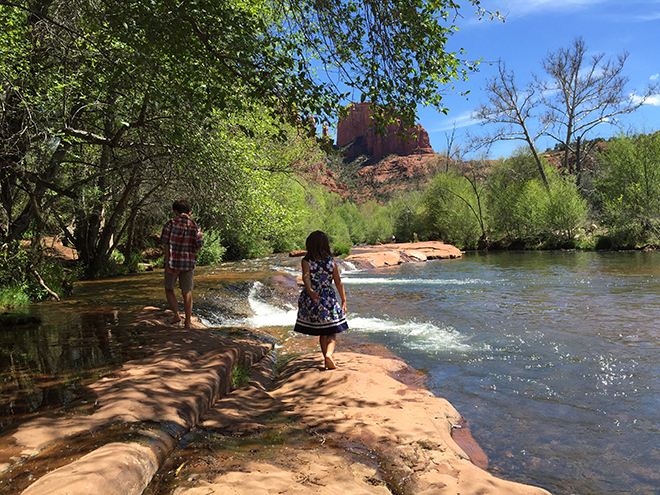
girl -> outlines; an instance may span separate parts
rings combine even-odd
[[[333,356],[336,340],[336,334],[348,328],[345,316],[347,310],[344,288],[337,267],[331,254],[328,237],[323,231],[315,231],[309,235],[306,241],[307,254],[301,262],[302,266],[302,278],[305,287],[299,297],[299,306],[297,319],[294,330],[304,334],[318,336],[325,363],[325,369],[337,369]],[[336,294],[332,286],[334,280],[341,299],[341,307],[337,300]]]

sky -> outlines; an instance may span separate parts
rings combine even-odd
[[[447,148],[447,139],[456,125],[455,142],[459,145],[466,141],[466,133],[473,135],[484,134],[489,129],[470,117],[481,103],[486,103],[485,83],[496,74],[498,60],[505,62],[507,69],[514,71],[517,83],[521,86],[532,80],[532,72],[542,76],[541,62],[548,54],[562,48],[568,48],[577,37],[582,37],[587,47],[587,59],[596,54],[605,54],[604,60],[612,59],[625,52],[629,52],[622,74],[630,79],[625,91],[640,93],[651,83],[660,83],[660,0],[481,0],[482,6],[491,11],[499,11],[505,18],[504,22],[487,18],[479,20],[472,5],[463,0],[461,12],[463,17],[456,22],[460,30],[450,38],[448,48],[453,51],[463,48],[467,59],[481,61],[478,72],[470,74],[467,82],[457,81],[454,91],[447,91],[444,101],[449,113],[445,115],[432,108],[419,108],[419,123],[427,130],[433,150],[439,153]],[[660,96],[651,99],[634,113],[620,117],[621,128],[607,124],[600,124],[589,137],[610,137],[623,131],[650,132],[660,130]],[[492,147],[489,158],[509,156],[514,149],[523,145],[522,141],[501,142]],[[540,139],[536,146],[542,150],[554,147],[555,142],[549,139]],[[470,91],[467,97],[459,93]]]

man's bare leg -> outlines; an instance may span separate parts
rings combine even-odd
[[[193,301],[192,296],[192,291],[182,291],[182,294],[184,306],[185,319],[184,326],[186,328],[191,328],[191,321]]]
[[[179,313],[178,306],[178,302],[174,290],[165,289],[166,295],[167,300],[174,315],[170,322],[170,323],[175,324],[180,322],[181,320]]]

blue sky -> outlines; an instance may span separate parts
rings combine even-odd
[[[474,9],[464,0],[458,25],[460,29],[450,40],[449,47],[453,51],[463,48],[466,52],[465,57],[471,60],[482,59],[479,72],[470,74],[468,82],[457,82],[455,90],[446,95],[445,102],[450,111],[448,116],[429,108],[419,108],[420,122],[429,134],[432,147],[438,153],[446,148],[447,136],[456,124],[456,142],[460,145],[468,131],[473,135],[485,133],[488,128],[469,118],[480,103],[487,101],[483,88],[486,81],[496,74],[497,66],[488,62],[504,61],[508,70],[514,70],[519,86],[530,81],[532,72],[542,75],[541,62],[548,53],[569,45],[578,37],[582,36],[588,48],[587,57],[602,52],[607,60],[627,51],[629,55],[624,68],[624,75],[630,79],[626,90],[639,93],[650,83],[660,82],[660,0],[482,0],[482,6],[505,16],[505,22],[486,19],[479,20],[473,13]],[[655,97],[634,113],[620,118],[624,131],[650,132],[660,130],[660,97]],[[523,143],[514,141],[494,145],[490,157],[506,156]],[[603,123],[589,137],[609,137],[620,132],[619,128]],[[541,139],[537,144],[541,150],[554,146],[554,141]],[[471,93],[466,97],[459,95],[468,89]]]

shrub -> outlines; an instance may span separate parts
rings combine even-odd
[[[3,244],[0,248],[0,285],[5,293],[6,298],[15,296],[17,305],[22,304],[24,300],[23,295],[32,301],[48,299],[51,295],[40,283],[39,276],[44,284],[55,293],[59,295],[66,291],[77,278],[77,272],[64,269],[58,262],[44,255],[43,250],[40,246],[35,248],[28,244],[24,246],[18,240],[11,243]]]
[[[338,257],[342,257],[347,256],[351,254],[351,248],[350,246],[345,244],[338,243],[333,245],[332,249],[333,253],[334,256]]]
[[[460,248],[471,247],[476,247],[481,234],[479,221],[477,199],[473,189],[468,181],[457,171],[453,170],[437,175],[425,192],[423,201],[424,209],[423,215],[428,230],[428,234],[431,238],[453,244]]]
[[[574,247],[576,233],[587,217],[587,206],[573,178],[561,176],[555,169],[546,166],[545,171],[549,183],[548,188],[544,185],[539,176],[537,167],[527,154],[520,153],[495,165],[488,179],[488,200],[489,224],[498,238],[504,238],[510,245],[515,244],[528,248],[541,246],[546,248],[565,247]]]
[[[651,135],[621,136],[609,142],[608,150],[600,155],[602,167],[602,176],[597,182],[597,189],[603,204],[603,221],[609,228],[608,235],[616,247],[633,247],[649,243],[656,243],[660,235],[658,224],[660,220],[660,133]]]
[[[220,235],[218,232],[210,231],[204,233],[204,245],[197,255],[197,264],[201,266],[217,264],[221,262],[226,251],[226,249],[222,244],[222,240]]]
[[[29,304],[31,300],[28,293],[28,289],[26,285],[21,286],[4,287],[0,289],[0,310],[6,310],[13,309],[17,307]]]
[[[379,204],[375,201],[371,200],[360,205],[358,209],[364,219],[365,237],[366,243],[373,245],[383,242],[390,242],[394,229],[394,222],[390,215],[390,210],[386,207]]]

